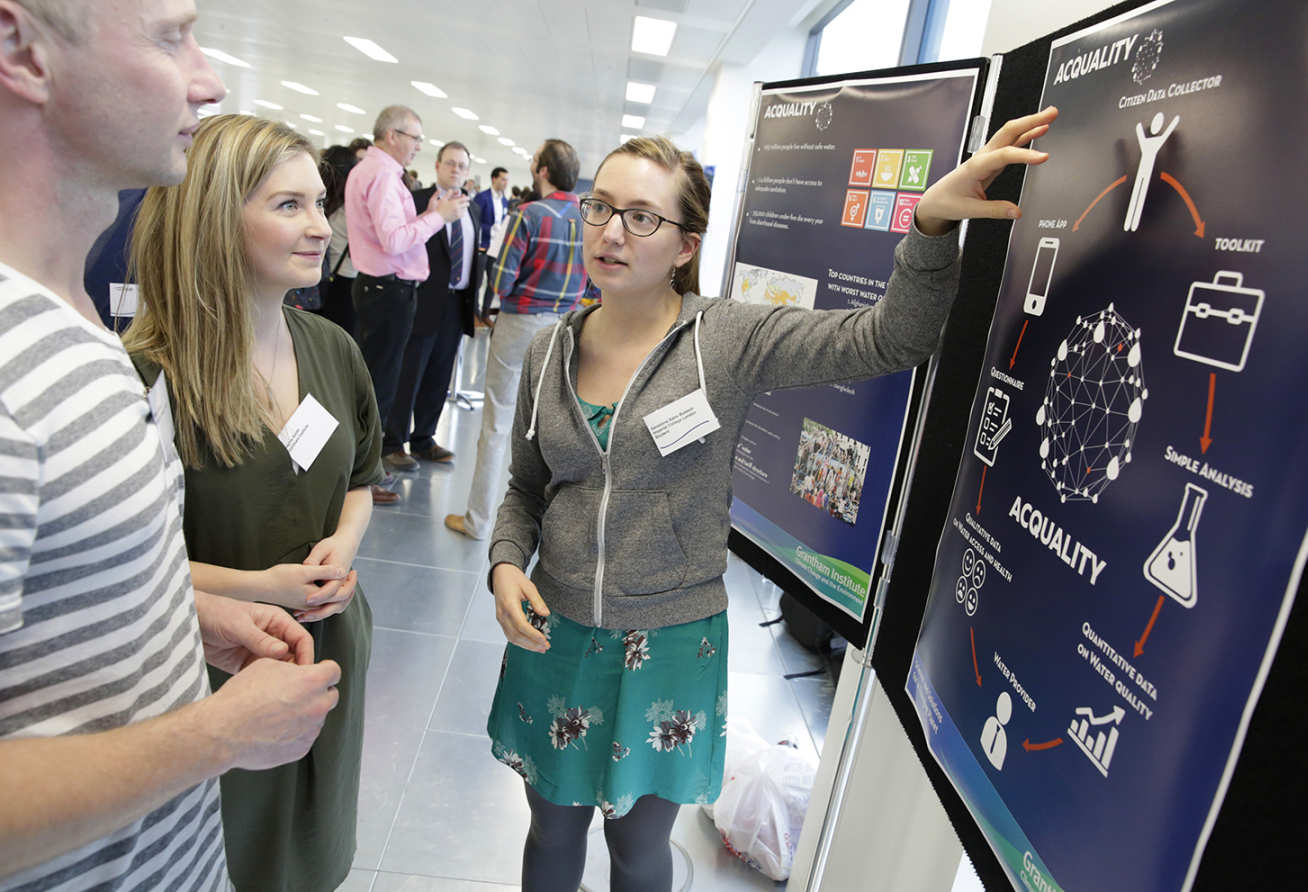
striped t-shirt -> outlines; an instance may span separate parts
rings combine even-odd
[[[0,739],[100,732],[157,716],[206,696],[209,691],[179,511],[181,468],[171,451],[167,459],[136,373],[116,336],[88,321],[43,286],[0,263]],[[212,778],[109,836],[0,882],[2,890],[163,889],[206,890],[227,888],[217,783]]]

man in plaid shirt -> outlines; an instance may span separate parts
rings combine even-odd
[[[466,513],[445,516],[446,527],[477,540],[489,536],[503,491],[497,485],[503,472],[524,356],[531,339],[539,329],[555,324],[565,313],[575,308],[586,290],[587,278],[583,266],[582,227],[577,196],[571,192],[579,175],[579,159],[573,147],[562,140],[547,139],[533,156],[531,165],[534,184],[542,199],[519,206],[508,218],[502,246],[488,273],[488,286],[500,299],[501,309],[493,328],[487,363],[483,411],[475,469]]]

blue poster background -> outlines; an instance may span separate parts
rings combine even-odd
[[[901,232],[892,231],[895,200],[911,201],[959,162],[977,81],[976,68],[763,90],[735,261],[814,280],[813,307],[823,309],[872,305],[883,295]],[[754,404],[737,448],[732,523],[807,583],[816,593],[862,623],[867,603],[867,591],[904,424],[912,372],[867,381],[762,394]],[[805,418],[867,446],[870,453],[856,520],[851,523],[805,501],[790,489]],[[889,151],[892,161],[899,154],[892,188],[874,189],[855,168],[855,150]],[[863,193],[861,225],[842,225],[850,191]],[[905,161],[914,161],[925,176],[909,183]],[[740,293],[742,267],[738,265],[732,292]]]
[[[975,814],[1011,814],[1029,852],[979,819],[1017,888],[1034,883],[1023,857],[1034,857],[1050,887],[1151,891],[1188,888],[1303,570],[1308,520],[1308,420],[1302,388],[1308,379],[1302,217],[1308,193],[1299,163],[1308,132],[1302,86],[1308,76],[1308,6],[1294,1],[1245,6],[1217,0],[1176,0],[1147,7],[1053,45],[1043,98],[1062,112],[1039,146],[1051,159],[1026,178],[948,523],[943,531],[910,682],[930,747]]]

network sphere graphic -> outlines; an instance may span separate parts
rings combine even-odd
[[[1079,317],[1050,362],[1050,374],[1036,420],[1042,436],[1039,448],[1041,466],[1062,499],[1098,501],[1100,495],[1129,462],[1147,391],[1143,375],[1139,329],[1134,329],[1111,305],[1090,317]]]

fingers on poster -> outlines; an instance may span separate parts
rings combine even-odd
[[[906,233],[912,228],[913,214],[929,179],[933,153],[931,149],[869,148],[854,150],[851,161],[849,184],[840,219],[843,226],[883,232]]]

